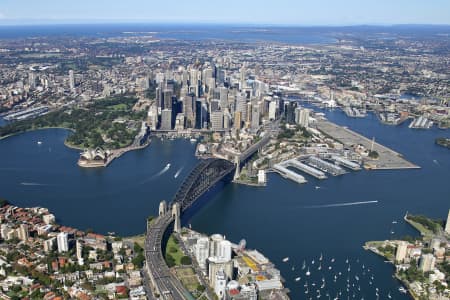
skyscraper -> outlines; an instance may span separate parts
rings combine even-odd
[[[75,88],[75,79],[73,70],[69,70],[69,86],[71,91],[73,91]]]
[[[58,252],[66,252],[69,250],[68,239],[68,234],[64,232],[60,232],[57,236],[57,242]]]
[[[183,97],[183,112],[185,116],[186,124],[186,128],[193,128],[195,125],[195,113],[196,111],[195,106],[196,100],[194,95],[190,94]]]
[[[161,124],[160,128],[163,130],[171,130],[172,128],[172,110],[170,109],[163,109],[161,113]]]

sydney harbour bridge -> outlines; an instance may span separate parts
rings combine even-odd
[[[178,232],[181,228],[181,216],[204,194],[215,186],[218,182],[222,181],[227,182],[231,180],[235,171],[239,172],[241,165],[251,157],[256,152],[263,147],[270,141],[271,135],[267,135],[251,146],[245,151],[235,158],[234,162],[218,158],[209,158],[200,161],[185,179],[176,193],[171,203],[161,202],[159,210],[159,216],[148,225],[145,243],[146,270],[149,279],[147,285],[151,291],[150,299],[156,296],[160,299],[190,299],[189,293],[174,276],[170,271],[164,259],[163,253],[165,242],[173,231]]]

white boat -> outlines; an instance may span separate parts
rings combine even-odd
[[[333,258],[332,257],[331,262],[334,263],[335,259]]]
[[[198,141],[194,138],[191,138],[190,141],[191,143],[195,143]]]
[[[297,282],[301,280],[301,277],[296,277],[298,278],[295,278],[296,283]]]
[[[319,259],[319,261],[322,261],[323,257],[322,252]]]
[[[37,141],[37,144],[40,145],[42,144],[42,141]]]
[[[388,298],[391,299],[393,297],[390,295],[390,291],[388,294]]]
[[[400,288],[399,286],[399,290],[398,288],[399,292],[400,292],[404,294],[408,293],[407,292],[407,291],[402,285]]]
[[[321,264],[320,262],[318,269],[319,270],[323,269],[322,268]]]
[[[313,259],[311,263],[314,264],[315,262]]]
[[[302,270],[304,270],[306,268],[306,264],[305,259],[302,266]]]
[[[310,274],[309,268],[308,266],[308,269],[306,273],[305,272],[306,276],[310,276],[311,272]]]
[[[289,261],[289,257],[286,257],[281,260],[284,262],[288,262]]]
[[[394,220],[393,222],[392,220],[392,224],[397,224],[397,221]]]

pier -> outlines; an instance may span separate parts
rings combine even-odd
[[[292,171],[280,164],[277,164],[272,167],[272,168],[274,171],[278,173],[285,178],[292,180],[300,184],[306,183],[307,181],[304,177],[300,175],[293,171]]]
[[[292,159],[281,163],[285,166],[288,167],[292,167],[304,172],[318,179],[326,179],[327,177],[325,173],[312,167],[308,165],[303,163],[296,159]]]
[[[320,169],[334,176],[336,176],[341,175],[347,173],[342,168],[337,165],[331,163],[314,156],[310,156],[307,161],[312,166]]]
[[[335,161],[336,164],[341,165],[354,171],[356,171],[361,170],[361,169],[360,165],[344,158],[334,155],[332,157],[331,155],[331,160]]]

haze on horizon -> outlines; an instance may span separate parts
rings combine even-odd
[[[28,0],[2,0],[0,6],[0,24],[12,24],[16,25],[35,24],[102,23],[174,23],[258,24],[269,25],[352,25],[433,24],[450,24],[450,0],[433,0],[429,1],[419,0],[309,0],[282,0],[272,1],[268,3],[257,0],[230,0],[220,3],[210,0],[174,1],[169,4],[165,1],[143,0],[79,0],[75,1],[49,0],[32,1]]]

